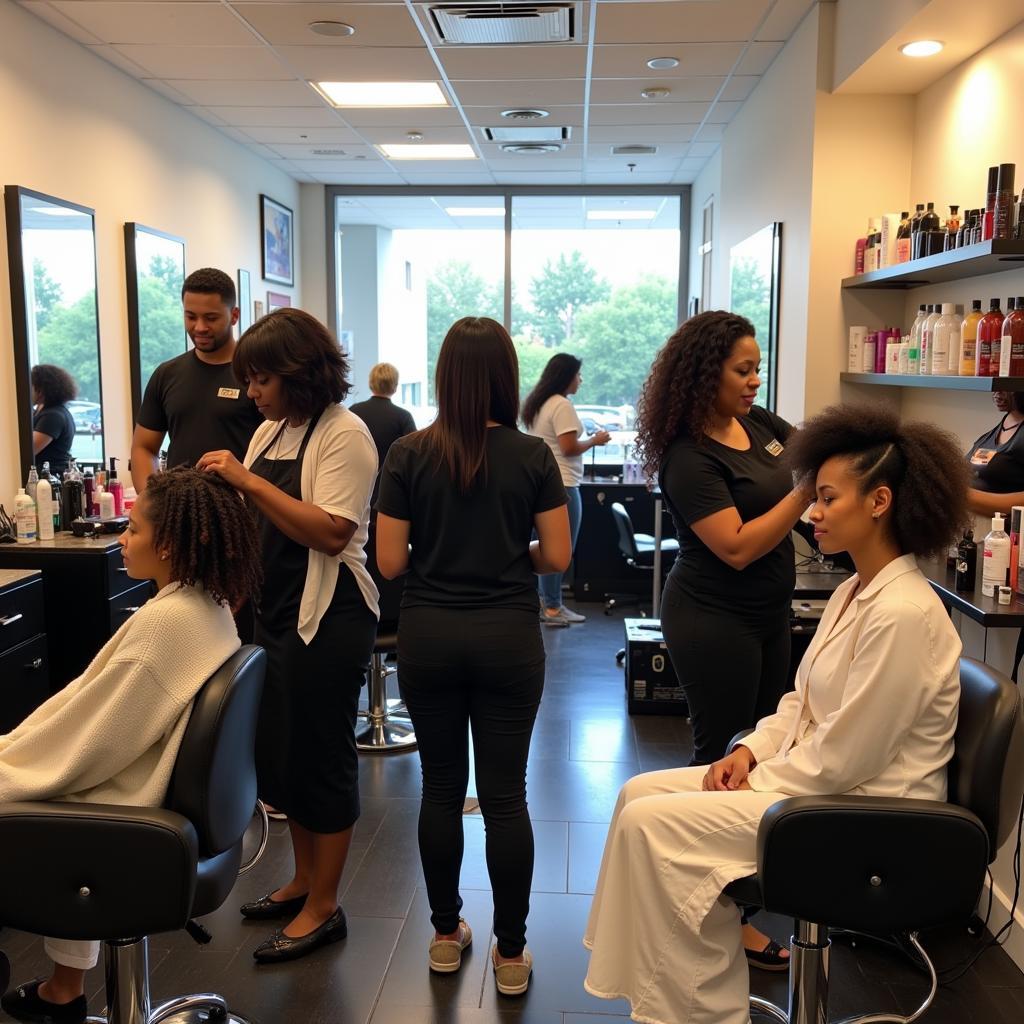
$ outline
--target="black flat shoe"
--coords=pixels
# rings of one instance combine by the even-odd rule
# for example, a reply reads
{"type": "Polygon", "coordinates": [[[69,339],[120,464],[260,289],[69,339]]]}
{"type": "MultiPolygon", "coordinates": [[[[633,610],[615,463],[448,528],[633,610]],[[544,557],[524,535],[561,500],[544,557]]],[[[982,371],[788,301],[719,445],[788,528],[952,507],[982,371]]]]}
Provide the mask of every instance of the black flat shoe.
{"type": "Polygon", "coordinates": [[[347,936],[347,922],[343,911],[340,905],[325,923],[302,937],[289,937],[279,930],[254,950],[253,956],[257,963],[276,963],[296,959],[306,955],[321,947],[343,939],[347,936]]]}
{"type": "Polygon", "coordinates": [[[783,952],[788,952],[785,948],[773,940],[769,940],[768,944],[760,951],[745,949],[745,955],[749,965],[770,972],[777,972],[788,971],[790,964],[790,956],[783,956],[783,952]]]}
{"type": "Polygon", "coordinates": [[[36,979],[6,993],[0,1000],[0,1005],[7,1014],[15,1019],[33,1024],[84,1024],[87,1013],[87,1001],[84,995],[80,996],[66,1004],[52,1003],[38,996],[38,989],[45,979],[36,979]]]}
{"type": "Polygon", "coordinates": [[[266,894],[253,901],[243,904],[240,908],[240,912],[246,919],[261,920],[267,920],[285,917],[295,917],[302,909],[306,900],[306,894],[281,901],[275,901],[271,899],[271,894],[266,894]]]}

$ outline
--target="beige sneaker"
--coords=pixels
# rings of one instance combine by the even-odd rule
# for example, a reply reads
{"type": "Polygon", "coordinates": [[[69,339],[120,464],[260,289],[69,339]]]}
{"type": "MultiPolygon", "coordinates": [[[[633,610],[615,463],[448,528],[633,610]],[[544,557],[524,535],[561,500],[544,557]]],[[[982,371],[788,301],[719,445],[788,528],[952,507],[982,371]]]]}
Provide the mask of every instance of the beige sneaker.
{"type": "Polygon", "coordinates": [[[472,941],[472,933],[468,924],[460,917],[457,940],[447,939],[442,940],[436,939],[429,944],[429,964],[430,970],[436,973],[454,973],[460,969],[462,960],[462,954],[472,941]]]}
{"type": "Polygon", "coordinates": [[[491,953],[496,985],[499,993],[508,996],[516,996],[524,994],[528,987],[533,963],[532,956],[528,950],[524,949],[522,962],[512,962],[498,963],[496,946],[491,953]]]}

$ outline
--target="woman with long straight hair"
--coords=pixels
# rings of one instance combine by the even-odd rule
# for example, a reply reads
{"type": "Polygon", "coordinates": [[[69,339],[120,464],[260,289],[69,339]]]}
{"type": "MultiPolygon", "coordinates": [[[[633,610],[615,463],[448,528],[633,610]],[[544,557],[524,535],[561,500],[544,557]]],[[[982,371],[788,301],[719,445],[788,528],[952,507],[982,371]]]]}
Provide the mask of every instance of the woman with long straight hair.
{"type": "Polygon", "coordinates": [[[468,784],[469,732],[473,736],[477,792],[486,827],[486,858],[493,892],[495,948],[492,956],[498,992],[516,996],[527,990],[532,964],[525,940],[534,855],[532,828],[526,802],[525,775],[531,735],[543,688],[545,655],[537,615],[536,574],[565,571],[572,553],[565,493],[555,461],[546,444],[517,430],[519,382],[516,352],[506,329],[489,318],[466,317],[453,324],[442,345],[436,371],[437,418],[430,427],[394,442],[381,472],[378,501],[377,552],[379,570],[388,579],[407,572],[398,637],[399,685],[416,730],[423,772],[419,843],[435,935],[429,949],[429,967],[438,974],[457,971],[473,933],[460,916],[459,878],[463,851],[462,813],[468,784]]]}
{"type": "MultiPolygon", "coordinates": [[[[587,450],[609,443],[610,435],[606,430],[600,430],[590,437],[582,438],[583,426],[569,397],[577,392],[582,382],[580,359],[568,353],[558,353],[549,359],[536,385],[524,401],[522,419],[528,432],[543,439],[551,450],[558,466],[566,490],[572,547],[574,551],[581,524],[582,504],[579,487],[583,472],[582,457],[587,450]]],[[[564,607],[562,600],[562,573],[552,573],[539,576],[539,590],[541,602],[541,620],[545,625],[561,627],[585,621],[585,617],[564,607]]]]}

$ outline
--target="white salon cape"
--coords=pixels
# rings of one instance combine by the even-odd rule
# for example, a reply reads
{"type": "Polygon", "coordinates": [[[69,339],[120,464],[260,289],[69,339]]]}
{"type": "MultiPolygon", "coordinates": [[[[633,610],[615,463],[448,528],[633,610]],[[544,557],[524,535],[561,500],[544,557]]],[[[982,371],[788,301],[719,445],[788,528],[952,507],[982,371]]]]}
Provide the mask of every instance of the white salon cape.
{"type": "Polygon", "coordinates": [[[629,1000],[633,1020],[653,1024],[748,1024],[749,978],[742,946],[738,908],[721,892],[730,882],[756,872],[756,837],[761,816],[770,805],[787,796],[852,794],[944,800],[958,710],[961,643],[944,608],[910,555],[894,559],[859,594],[856,575],[834,593],[797,674],[795,690],[782,698],[777,713],[762,720],[744,741],[758,760],[748,779],[751,789],[726,793],[701,792],[705,767],[673,769],[636,776],[623,786],[612,819],[584,942],[592,952],[585,988],[594,996],[629,1000]]]}

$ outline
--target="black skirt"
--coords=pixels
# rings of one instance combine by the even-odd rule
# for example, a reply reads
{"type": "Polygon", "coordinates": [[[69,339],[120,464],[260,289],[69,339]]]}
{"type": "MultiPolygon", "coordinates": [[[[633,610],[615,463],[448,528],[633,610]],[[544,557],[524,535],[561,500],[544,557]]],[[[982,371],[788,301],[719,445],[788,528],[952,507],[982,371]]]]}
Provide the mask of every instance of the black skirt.
{"type": "Polygon", "coordinates": [[[259,796],[303,827],[315,833],[336,833],[351,827],[359,817],[358,758],[354,736],[360,689],[365,681],[376,635],[376,619],[366,605],[351,571],[342,563],[335,595],[310,645],[305,645],[294,624],[282,629],[270,629],[256,617],[255,642],[266,650],[268,662],[256,740],[256,759],[259,796]]]}

